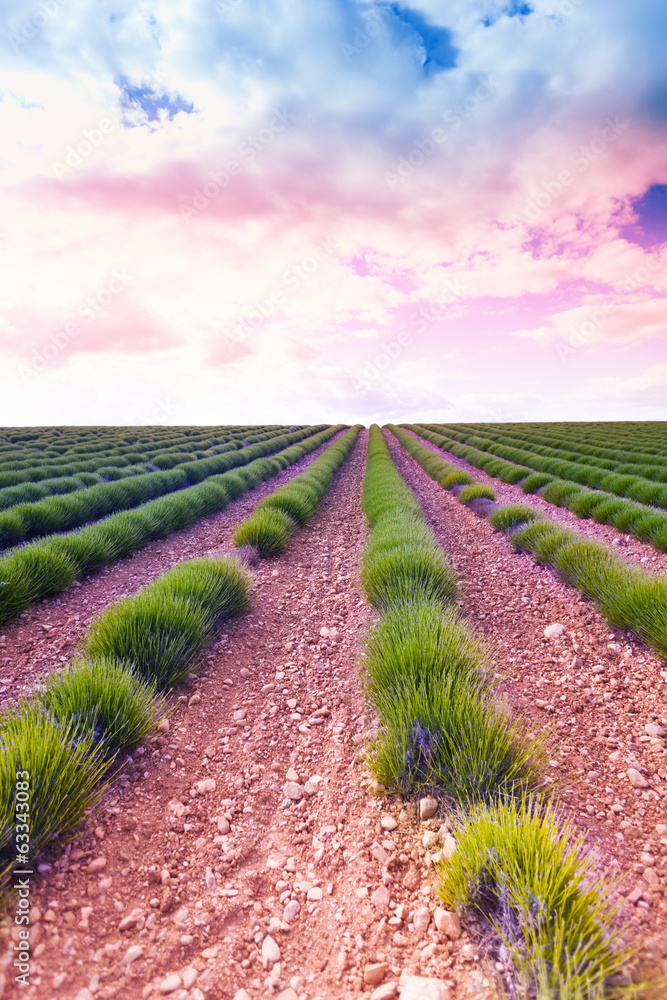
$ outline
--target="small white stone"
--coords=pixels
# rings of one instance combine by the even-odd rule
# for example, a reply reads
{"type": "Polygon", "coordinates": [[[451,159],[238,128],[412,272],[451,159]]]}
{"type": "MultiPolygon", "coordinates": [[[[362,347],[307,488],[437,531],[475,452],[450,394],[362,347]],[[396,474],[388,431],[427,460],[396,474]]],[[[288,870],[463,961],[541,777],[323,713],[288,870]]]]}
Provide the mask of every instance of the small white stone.
{"type": "Polygon", "coordinates": [[[120,966],[125,966],[130,964],[139,958],[140,958],[143,953],[143,947],[135,944],[129,947],[119,963],[120,966]]]}
{"type": "Polygon", "coordinates": [[[421,933],[426,931],[430,922],[430,913],[428,907],[422,906],[417,909],[413,915],[412,920],[415,930],[421,933]]]}
{"type": "Polygon", "coordinates": [[[286,860],[286,856],[282,854],[273,854],[268,856],[267,863],[267,868],[274,870],[279,870],[283,868],[286,860]]]}
{"type": "Polygon", "coordinates": [[[437,811],[438,807],[438,801],[431,797],[426,797],[421,799],[419,804],[420,818],[423,821],[433,817],[437,811]]]}
{"type": "Polygon", "coordinates": [[[637,788],[646,788],[650,786],[641,773],[636,768],[630,767],[627,772],[627,776],[630,784],[637,788]]]}
{"type": "Polygon", "coordinates": [[[455,913],[439,907],[435,910],[434,918],[436,927],[439,932],[454,940],[458,939],[461,935],[462,931],[459,916],[455,913]]]}
{"type": "Polygon", "coordinates": [[[205,794],[216,790],[216,780],[212,778],[208,778],[201,781],[197,782],[196,789],[199,794],[205,794]]]}
{"type": "Polygon", "coordinates": [[[281,953],[279,946],[271,936],[267,934],[262,943],[262,959],[264,966],[272,965],[280,961],[281,953]]]}
{"type": "Polygon", "coordinates": [[[240,709],[233,712],[233,721],[238,722],[245,720],[247,713],[247,709],[240,709]]]}
{"type": "Polygon", "coordinates": [[[437,979],[413,976],[407,976],[403,982],[403,987],[401,993],[401,1000],[451,1000],[451,993],[448,987],[441,981],[437,979]]]}
{"type": "Polygon", "coordinates": [[[290,900],[285,907],[283,913],[283,920],[288,923],[293,923],[296,919],[300,910],[300,905],[298,900],[290,900]]]}
{"type": "Polygon", "coordinates": [[[370,1000],[390,1000],[397,995],[398,987],[398,983],[394,981],[390,981],[377,987],[370,996],[370,1000]]]}
{"type": "Polygon", "coordinates": [[[558,623],[554,623],[547,626],[544,630],[544,636],[549,639],[559,637],[565,633],[565,628],[562,624],[558,623]]]}
{"type": "Polygon", "coordinates": [[[667,732],[665,730],[660,724],[656,723],[648,723],[645,728],[647,735],[651,736],[662,737],[666,736],[667,732]]]}
{"type": "Polygon", "coordinates": [[[386,887],[381,886],[372,893],[371,897],[371,901],[374,906],[379,909],[384,909],[388,907],[390,900],[390,896],[386,887]]]}
{"type": "Polygon", "coordinates": [[[323,897],[323,893],[321,887],[313,887],[307,891],[307,899],[310,901],[321,901],[323,897]]]}
{"type": "Polygon", "coordinates": [[[174,992],[182,986],[182,981],[181,977],[178,973],[174,973],[161,981],[159,988],[161,993],[166,994],[174,992]]]}
{"type": "Polygon", "coordinates": [[[217,880],[215,875],[211,868],[207,866],[205,873],[205,882],[207,889],[211,892],[215,890],[217,886],[217,880]]]}
{"type": "Polygon", "coordinates": [[[303,798],[304,792],[303,787],[295,782],[286,782],[283,788],[283,794],[289,799],[293,801],[299,801],[303,798]]]}
{"type": "Polygon", "coordinates": [[[446,860],[452,858],[456,850],[456,841],[454,837],[450,835],[443,837],[443,843],[440,852],[442,858],[446,860]]]}
{"type": "Polygon", "coordinates": [[[381,818],[381,828],[387,831],[392,831],[397,828],[398,824],[394,817],[390,815],[386,815],[381,818]]]}
{"type": "Polygon", "coordinates": [[[363,975],[366,985],[375,986],[381,982],[385,975],[388,967],[386,962],[379,963],[373,963],[365,966],[363,975]]]}
{"type": "Polygon", "coordinates": [[[190,987],[194,985],[198,975],[198,970],[191,966],[185,969],[182,974],[183,985],[185,989],[190,989],[190,987]]]}

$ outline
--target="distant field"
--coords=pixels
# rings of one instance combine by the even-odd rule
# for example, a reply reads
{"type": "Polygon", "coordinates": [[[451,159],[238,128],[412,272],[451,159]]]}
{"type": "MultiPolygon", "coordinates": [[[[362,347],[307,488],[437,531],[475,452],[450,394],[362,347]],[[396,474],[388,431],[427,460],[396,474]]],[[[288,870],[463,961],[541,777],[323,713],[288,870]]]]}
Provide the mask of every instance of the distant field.
{"type": "Polygon", "coordinates": [[[581,518],[589,518],[650,543],[661,551],[667,551],[667,423],[627,422],[606,423],[446,424],[402,424],[444,450],[506,483],[518,484],[525,494],[538,494],[549,502],[568,509],[581,518]]]}
{"type": "MultiPolygon", "coordinates": [[[[371,1000],[395,996],[406,943],[420,944],[414,998],[436,980],[471,997],[471,954],[495,990],[473,995],[631,1000],[633,983],[667,973],[665,934],[667,750],[667,424],[395,424],[289,427],[12,429],[0,433],[0,900],[18,908],[9,875],[31,862],[31,931],[36,991],[48,975],[61,988],[63,954],[91,954],[112,988],[95,994],[122,999],[173,993],[199,971],[173,972],[183,948],[216,949],[215,996],[260,997],[258,928],[262,928],[263,968],[308,969],[311,983],[325,968],[338,922],[358,952],[345,977],[345,996],[360,996],[362,962],[371,1000]],[[130,936],[122,959],[134,972],[115,989],[120,944],[106,949],[109,935],[145,929],[156,944],[149,962],[130,936]],[[69,942],[64,949],[53,915],[61,904],[69,942]],[[644,954],[640,935],[651,933],[660,946],[644,954]],[[383,948],[367,962],[370,929],[383,948]]],[[[74,965],[68,985],[88,995],[89,970],[74,965]]],[[[334,991],[350,958],[338,939],[334,991]]],[[[327,1000],[290,987],[279,994],[289,1000],[327,1000]]],[[[273,994],[284,983],[267,977],[273,994]]]]}

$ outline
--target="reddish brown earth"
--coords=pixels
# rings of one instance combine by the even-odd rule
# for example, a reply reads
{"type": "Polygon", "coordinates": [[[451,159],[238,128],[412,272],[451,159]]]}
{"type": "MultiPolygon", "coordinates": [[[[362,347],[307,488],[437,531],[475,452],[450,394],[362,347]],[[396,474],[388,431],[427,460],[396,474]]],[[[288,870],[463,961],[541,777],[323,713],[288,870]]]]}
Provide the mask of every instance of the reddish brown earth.
{"type": "MultiPolygon", "coordinates": [[[[431,853],[421,841],[448,835],[440,819],[418,824],[414,804],[370,795],[358,749],[369,729],[358,684],[359,641],[371,616],[356,579],[367,528],[360,504],[367,435],[364,431],[310,525],[299,532],[284,555],[256,566],[253,608],[205,650],[197,677],[173,692],[170,731],[133,755],[75,842],[43,860],[31,886],[33,963],[29,988],[14,985],[9,956],[15,928],[1,927],[7,943],[3,997],[75,1000],[141,998],[339,1000],[363,994],[378,1000],[409,993],[408,974],[438,979],[442,997],[488,997],[489,991],[472,924],[460,933],[455,921],[436,909],[431,853]]],[[[392,452],[461,575],[463,612],[492,642],[508,703],[552,734],[553,771],[561,780],[560,796],[603,859],[612,859],[635,892],[625,906],[632,927],[649,937],[648,954],[667,957],[663,887],[667,849],[663,787],[664,749],[639,735],[643,724],[663,717],[662,698],[652,686],[663,665],[625,636],[613,636],[600,617],[546,571],[513,554],[507,541],[436,485],[394,442],[392,452]],[[647,777],[647,789],[634,789],[623,775],[631,763],[647,777]],[[543,628],[556,621],[566,626],[563,637],[545,641],[543,628]]],[[[38,606],[19,624],[5,628],[6,642],[35,644],[10,663],[16,681],[38,675],[72,650],[93,615],[175,563],[227,544],[232,529],[279,480],[274,479],[220,513],[82,583],[77,592],[38,606]],[[54,624],[47,638],[37,638],[44,622],[54,624]]]]}
{"type": "Polygon", "coordinates": [[[340,435],[336,435],[313,452],[231,503],[223,510],[203,518],[190,527],[175,533],[164,540],[155,541],[131,555],[89,574],[56,597],[40,601],[14,621],[0,626],[0,707],[24,693],[28,693],[40,677],[68,662],[87,631],[90,623],[110,603],[122,600],[181,560],[200,556],[230,534],[234,526],[250,515],[260,500],[300,473],[340,435]]]}
{"type": "MultiPolygon", "coordinates": [[[[409,971],[438,978],[447,997],[449,987],[486,995],[476,947],[454,919],[434,928],[435,904],[429,858],[421,843],[425,828],[438,831],[442,821],[417,824],[414,804],[369,796],[355,742],[363,742],[367,729],[357,682],[358,642],[370,615],[355,580],[367,529],[360,505],[367,436],[364,432],[309,527],[299,532],[284,555],[256,568],[254,606],[205,652],[199,677],[174,692],[170,732],[134,756],[102,801],[86,830],[66,849],[44,860],[32,885],[33,964],[30,987],[16,987],[7,963],[4,997],[87,999],[173,996],[179,1000],[232,998],[242,987],[252,999],[275,995],[284,1000],[396,995],[409,971]]],[[[232,520],[176,547],[172,538],[164,555],[151,561],[151,576],[170,565],[176,555],[193,556],[228,540],[232,520]]],[[[105,603],[102,588],[95,591],[95,602],[105,603]]]]}
{"type": "MultiPolygon", "coordinates": [[[[667,752],[665,739],[646,735],[645,725],[658,723],[667,731],[667,665],[642,643],[625,632],[614,631],[595,609],[545,567],[536,566],[528,555],[515,554],[509,541],[430,479],[389,433],[385,432],[397,467],[416,495],[459,576],[461,611],[493,647],[502,679],[500,689],[515,712],[525,715],[535,731],[546,730],[550,737],[552,773],[559,785],[558,796],[581,832],[588,833],[591,844],[621,875],[625,918],[649,940],[647,951],[662,960],[667,959],[667,752]],[[543,629],[558,622],[566,629],[560,638],[546,639],[543,629]],[[647,784],[642,788],[633,787],[627,775],[632,766],[647,784]]],[[[521,491],[511,487],[497,491],[500,502],[514,502],[521,491]]],[[[478,481],[498,482],[470,468],[478,481]]]]}
{"type": "Polygon", "coordinates": [[[591,519],[581,519],[565,508],[560,508],[535,494],[525,494],[519,486],[506,484],[448,452],[438,448],[416,434],[409,432],[423,445],[427,447],[446,460],[471,474],[477,482],[491,486],[497,494],[497,502],[501,504],[518,503],[534,506],[540,514],[556,521],[590,539],[619,547],[619,553],[629,561],[642,564],[648,569],[654,572],[667,572],[667,553],[658,552],[650,543],[641,541],[631,535],[625,535],[612,526],[598,523],[591,519]]]}

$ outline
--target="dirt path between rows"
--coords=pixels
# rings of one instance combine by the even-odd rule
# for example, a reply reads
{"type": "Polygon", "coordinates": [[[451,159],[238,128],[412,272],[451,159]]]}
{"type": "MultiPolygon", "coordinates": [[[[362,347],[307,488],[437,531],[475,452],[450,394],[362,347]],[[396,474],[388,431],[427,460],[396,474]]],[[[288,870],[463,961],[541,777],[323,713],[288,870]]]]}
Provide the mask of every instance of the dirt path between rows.
{"type": "Polygon", "coordinates": [[[0,708],[31,690],[37,679],[68,662],[79,645],[91,622],[108,604],[127,597],[181,560],[201,556],[228,538],[234,526],[252,513],[257,503],[277,488],[305,470],[335,440],[342,435],[344,430],[311,453],[229,504],[224,510],[212,514],[162,540],[153,542],[131,555],[90,573],[56,597],[40,601],[14,621],[0,626],[0,708]]]}
{"type": "Polygon", "coordinates": [[[385,432],[396,465],[415,493],[461,580],[461,611],[493,646],[503,694],[515,712],[525,714],[535,730],[546,729],[550,735],[551,771],[559,783],[558,798],[603,861],[611,862],[623,877],[624,915],[647,939],[646,954],[667,972],[667,903],[665,896],[667,866],[667,752],[664,738],[646,735],[645,725],[659,723],[667,730],[665,664],[641,643],[622,632],[614,632],[594,608],[546,568],[536,566],[528,555],[515,554],[509,541],[430,479],[389,432],[385,432]],[[566,631],[558,638],[545,639],[544,628],[559,622],[566,631]],[[634,787],[628,776],[637,772],[644,787],[634,787]]]}
{"type": "MultiPolygon", "coordinates": [[[[360,506],[368,432],[363,432],[310,525],[298,533],[286,553],[257,567],[254,608],[205,651],[200,677],[176,690],[170,732],[136,754],[106,795],[89,826],[66,850],[44,860],[31,884],[33,964],[28,988],[13,983],[11,949],[17,927],[9,935],[3,997],[123,1000],[169,996],[182,1000],[257,999],[274,996],[282,1000],[342,1000],[362,994],[380,1000],[398,995],[423,996],[422,987],[405,981],[409,973],[436,978],[441,999],[488,996],[476,946],[454,918],[436,912],[430,853],[421,843],[426,829],[432,836],[442,823],[434,818],[419,827],[414,804],[378,798],[367,789],[356,747],[368,733],[358,686],[358,644],[371,614],[357,585],[358,562],[368,531],[360,506]]],[[[201,554],[213,539],[224,542],[222,524],[184,538],[180,550],[169,540],[174,557],[201,554]]],[[[104,601],[101,585],[94,599],[104,601]]]]}
{"type": "Polygon", "coordinates": [[[552,520],[556,521],[588,538],[618,547],[621,555],[629,561],[642,564],[653,572],[667,572],[667,553],[660,552],[648,542],[643,542],[631,535],[627,535],[610,525],[600,524],[589,518],[585,519],[579,518],[566,508],[559,507],[543,499],[537,494],[524,494],[519,485],[508,485],[450,453],[433,445],[413,432],[407,431],[422,444],[456,466],[470,473],[476,481],[492,487],[497,495],[497,500],[500,504],[519,503],[526,504],[536,507],[540,513],[552,520]]]}

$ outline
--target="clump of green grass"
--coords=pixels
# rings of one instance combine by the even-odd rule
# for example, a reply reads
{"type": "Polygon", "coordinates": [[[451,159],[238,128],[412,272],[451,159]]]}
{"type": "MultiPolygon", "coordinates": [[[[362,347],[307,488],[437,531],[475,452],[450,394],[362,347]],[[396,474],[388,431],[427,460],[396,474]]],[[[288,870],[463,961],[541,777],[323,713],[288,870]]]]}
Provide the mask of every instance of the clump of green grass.
{"type": "Polygon", "coordinates": [[[90,659],[109,658],[126,662],[141,676],[163,691],[184,680],[192,667],[195,655],[211,637],[216,621],[242,612],[249,606],[251,583],[249,575],[235,560],[200,559],[180,564],[137,595],[107,609],[94,624],[85,643],[85,653],[90,659]]]}
{"type": "Polygon", "coordinates": [[[192,669],[195,655],[212,636],[211,617],[201,608],[187,600],[175,599],[165,602],[162,595],[146,592],[107,609],[94,625],[84,648],[85,655],[91,658],[113,658],[126,662],[144,679],[155,682],[157,689],[167,689],[183,681],[192,669]]]}
{"type": "Polygon", "coordinates": [[[231,539],[236,548],[246,545],[253,545],[263,559],[281,553],[286,547],[298,527],[297,522],[282,509],[262,508],[258,506],[254,514],[236,527],[231,539]]]}
{"type": "Polygon", "coordinates": [[[148,589],[166,603],[173,599],[188,601],[205,611],[213,623],[242,614],[250,608],[252,583],[251,577],[234,558],[202,558],[182,562],[157,579],[148,589]]]}
{"type": "Polygon", "coordinates": [[[524,478],[520,484],[521,488],[524,493],[535,493],[540,489],[553,481],[555,477],[545,473],[532,473],[524,478]]]}
{"type": "Polygon", "coordinates": [[[283,551],[299,525],[304,525],[314,513],[331,485],[334,473],[342,464],[356,442],[361,426],[356,424],[332,444],[301,474],[277,489],[259,503],[254,513],[237,527],[232,537],[234,546],[253,545],[262,557],[275,555],[283,551]]]}
{"type": "Polygon", "coordinates": [[[41,596],[48,596],[59,592],[73,582],[77,574],[76,567],[72,561],[60,553],[43,549],[26,547],[9,554],[0,563],[0,623],[10,620],[41,596]]]}
{"type": "Polygon", "coordinates": [[[536,509],[527,505],[519,504],[510,504],[503,507],[491,514],[489,521],[494,528],[499,531],[508,531],[516,527],[520,524],[533,521],[539,514],[536,509]]]}
{"type": "Polygon", "coordinates": [[[505,797],[522,796],[536,792],[540,781],[542,764],[539,740],[526,744],[522,727],[496,708],[476,683],[471,683],[455,671],[445,670],[434,684],[414,674],[405,674],[381,700],[380,730],[367,748],[366,759],[371,770],[381,784],[390,790],[406,795],[419,795],[428,791],[456,806],[469,806],[478,802],[489,804],[505,797]]]}
{"type": "Polygon", "coordinates": [[[570,823],[550,809],[526,800],[496,803],[491,809],[474,807],[456,831],[457,848],[451,859],[438,865],[438,895],[446,907],[481,918],[494,932],[498,949],[502,944],[509,952],[511,995],[566,1000],[602,1000],[617,995],[615,979],[627,966],[630,956],[615,934],[615,913],[606,896],[609,874],[598,876],[581,840],[575,837],[570,823]]]}
{"type": "Polygon", "coordinates": [[[470,485],[474,484],[474,479],[471,474],[464,470],[448,471],[446,469],[437,477],[436,481],[445,489],[449,490],[456,485],[470,485]]]}
{"type": "Polygon", "coordinates": [[[238,468],[236,473],[241,480],[243,481],[246,491],[248,491],[256,487],[262,480],[261,474],[259,470],[253,468],[252,464],[247,466],[238,468]]]}
{"type": "Polygon", "coordinates": [[[299,476],[295,481],[277,489],[273,494],[258,503],[257,511],[264,509],[279,510],[285,514],[298,525],[305,525],[318,506],[319,498],[313,489],[299,482],[299,476]]]}
{"type": "Polygon", "coordinates": [[[392,607],[375,622],[364,645],[364,689],[368,703],[381,717],[385,716],[387,707],[392,708],[404,680],[408,677],[428,691],[437,686],[448,676],[463,679],[473,688],[480,690],[484,688],[491,671],[489,653],[482,640],[461,622],[452,608],[444,608],[438,603],[412,599],[392,607]]]}
{"type": "Polygon", "coordinates": [[[364,554],[366,559],[373,559],[377,553],[389,551],[411,546],[415,546],[430,549],[436,544],[433,533],[424,520],[404,516],[401,512],[389,511],[381,516],[376,522],[375,527],[369,537],[364,554]]]}
{"type": "Polygon", "coordinates": [[[48,551],[61,554],[72,562],[76,569],[77,576],[85,570],[94,566],[108,564],[114,560],[116,549],[113,543],[112,535],[106,524],[98,524],[64,535],[51,537],[23,550],[48,551]]]}
{"type": "Polygon", "coordinates": [[[586,490],[579,494],[573,494],[567,498],[565,505],[568,509],[582,519],[592,517],[594,510],[608,499],[608,495],[600,491],[592,490],[586,490]]]}
{"type": "Polygon", "coordinates": [[[547,520],[539,518],[517,532],[511,538],[516,551],[529,551],[537,564],[552,564],[555,556],[559,549],[571,540],[572,533],[547,520]]]}
{"type": "Polygon", "coordinates": [[[397,545],[388,549],[364,554],[362,562],[361,581],[370,603],[378,609],[386,609],[395,604],[418,598],[428,601],[434,601],[444,606],[456,600],[457,586],[454,571],[443,551],[435,542],[428,546],[413,543],[403,544],[398,540],[397,545]]]}
{"type": "Polygon", "coordinates": [[[496,500],[496,492],[490,487],[480,483],[476,483],[472,485],[464,487],[458,494],[458,499],[461,503],[466,504],[473,500],[482,498],[492,500],[496,500]]]}
{"type": "Polygon", "coordinates": [[[0,513],[0,547],[4,548],[14,545],[23,539],[26,533],[26,526],[24,521],[19,512],[14,508],[0,513]]]}
{"type": "Polygon", "coordinates": [[[646,511],[638,514],[632,523],[631,531],[639,540],[650,542],[656,546],[656,539],[667,526],[667,516],[661,512],[650,513],[650,511],[646,511]]]}
{"type": "Polygon", "coordinates": [[[651,537],[652,545],[660,551],[667,551],[667,524],[665,526],[653,531],[651,537]]]}
{"type": "Polygon", "coordinates": [[[609,496],[605,501],[595,507],[592,513],[592,518],[599,523],[612,523],[615,516],[628,511],[628,501],[617,499],[609,496]]]}
{"type": "Polygon", "coordinates": [[[505,483],[513,485],[519,483],[525,479],[530,472],[528,468],[520,465],[512,467],[510,463],[504,462],[504,467],[499,478],[505,483]]]}
{"type": "Polygon", "coordinates": [[[75,722],[60,725],[35,702],[23,703],[0,718],[0,873],[4,874],[16,865],[17,848],[28,842],[30,858],[42,850],[57,837],[62,844],[69,839],[90,808],[96,804],[104,791],[104,776],[108,762],[102,754],[96,753],[92,734],[76,740],[75,722]],[[29,841],[17,837],[24,832],[17,827],[17,793],[25,791],[18,786],[18,780],[27,780],[29,785],[29,841]],[[27,779],[17,778],[17,774],[28,775],[27,779]]]}
{"type": "Polygon", "coordinates": [[[558,506],[566,506],[568,501],[574,497],[589,492],[586,488],[565,480],[554,480],[543,488],[540,495],[545,500],[558,506]]]}
{"type": "Polygon", "coordinates": [[[231,500],[237,499],[246,492],[246,485],[240,475],[236,472],[225,472],[222,477],[227,494],[231,500]]]}
{"type": "Polygon", "coordinates": [[[62,674],[52,674],[47,680],[44,690],[38,694],[37,700],[60,725],[73,724],[72,734],[77,742],[92,735],[94,745],[108,754],[132,750],[144,742],[161,719],[166,715],[164,703],[156,694],[153,685],[140,679],[128,666],[115,660],[77,660],[62,674]]]}

